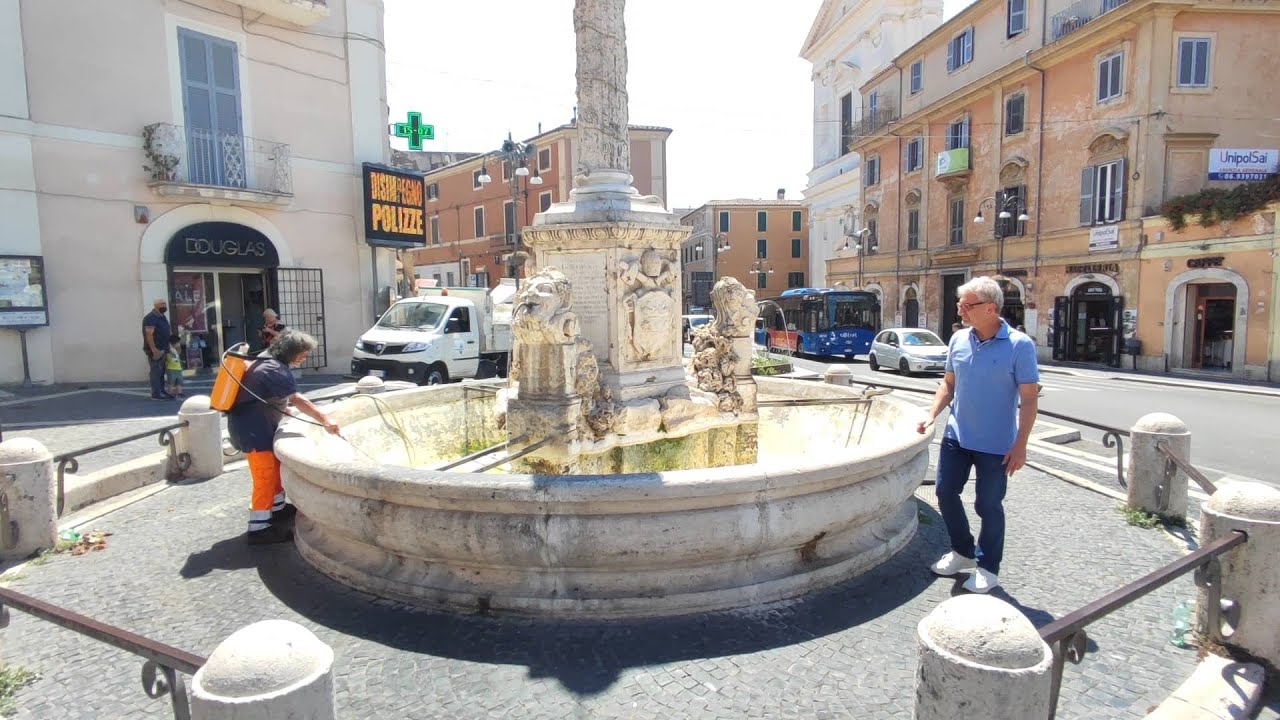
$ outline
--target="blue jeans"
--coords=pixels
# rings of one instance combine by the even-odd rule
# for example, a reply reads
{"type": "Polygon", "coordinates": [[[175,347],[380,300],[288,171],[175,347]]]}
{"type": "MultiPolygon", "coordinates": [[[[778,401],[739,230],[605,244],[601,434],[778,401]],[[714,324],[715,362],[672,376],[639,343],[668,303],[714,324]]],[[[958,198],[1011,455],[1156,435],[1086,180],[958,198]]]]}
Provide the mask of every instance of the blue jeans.
{"type": "Polygon", "coordinates": [[[1005,516],[1002,503],[1007,489],[1007,478],[1002,455],[973,451],[962,448],[955,439],[944,437],[940,449],[935,490],[941,514],[950,538],[951,550],[971,560],[977,554],[979,567],[997,575],[1002,558],[1005,528],[1005,516]],[[971,468],[976,468],[976,496],[975,509],[982,522],[976,548],[974,540],[960,495],[969,477],[971,468]]]}

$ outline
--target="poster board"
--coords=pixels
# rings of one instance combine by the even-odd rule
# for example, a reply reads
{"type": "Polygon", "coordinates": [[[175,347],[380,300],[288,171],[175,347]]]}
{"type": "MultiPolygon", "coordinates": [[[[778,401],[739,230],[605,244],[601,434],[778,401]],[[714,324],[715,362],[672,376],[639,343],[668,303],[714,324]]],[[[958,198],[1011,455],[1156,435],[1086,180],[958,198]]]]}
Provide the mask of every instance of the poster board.
{"type": "Polygon", "coordinates": [[[46,281],[42,256],[10,255],[0,255],[0,327],[15,328],[26,328],[48,326],[49,322],[47,302],[46,281]]]}

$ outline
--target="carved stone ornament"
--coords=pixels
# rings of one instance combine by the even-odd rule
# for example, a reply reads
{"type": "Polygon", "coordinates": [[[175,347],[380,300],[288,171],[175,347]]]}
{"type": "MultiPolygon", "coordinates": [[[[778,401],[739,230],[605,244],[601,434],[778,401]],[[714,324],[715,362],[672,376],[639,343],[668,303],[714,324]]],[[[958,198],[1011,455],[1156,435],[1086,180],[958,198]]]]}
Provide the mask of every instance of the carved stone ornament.
{"type": "Polygon", "coordinates": [[[1274,213],[1255,213],[1252,220],[1253,224],[1253,230],[1255,235],[1271,234],[1274,229],[1274,213]]]}
{"type": "Polygon", "coordinates": [[[578,333],[578,323],[576,314],[572,312],[572,291],[570,283],[565,275],[553,267],[547,267],[528,279],[513,301],[512,331],[515,342],[527,345],[569,344],[578,333]]]}
{"type": "Polygon", "coordinates": [[[906,193],[904,200],[904,204],[908,206],[916,206],[920,204],[922,197],[921,191],[917,188],[913,188],[906,193]]]}
{"type": "Polygon", "coordinates": [[[535,240],[539,245],[566,246],[614,244],[650,243],[661,246],[677,245],[688,237],[691,227],[681,226],[677,228],[662,228],[640,225],[631,225],[612,223],[571,226],[535,226],[524,230],[525,240],[535,240]]]}
{"type": "Polygon", "coordinates": [[[743,408],[744,400],[738,392],[734,371],[738,358],[732,347],[733,339],[720,333],[719,328],[707,324],[695,329],[691,335],[691,340],[694,350],[691,367],[697,389],[716,395],[716,408],[721,412],[738,412],[743,408]]]}
{"type": "Polygon", "coordinates": [[[1124,154],[1127,150],[1127,142],[1108,133],[1104,133],[1095,138],[1089,145],[1089,151],[1095,157],[1119,156],[1124,154]]]}
{"type": "Polygon", "coordinates": [[[718,333],[729,338],[748,337],[753,333],[757,316],[759,311],[754,291],[748,289],[734,277],[725,277],[717,282],[711,292],[711,298],[718,325],[718,333]]]}
{"type": "Polygon", "coordinates": [[[1002,167],[1000,173],[1000,183],[1002,187],[1009,187],[1024,184],[1025,180],[1025,169],[1028,163],[1020,158],[1011,158],[1002,167]]]}
{"type": "Polygon", "coordinates": [[[620,262],[620,280],[626,294],[622,303],[628,319],[629,338],[623,349],[623,356],[632,361],[651,360],[669,356],[672,348],[677,306],[673,293],[676,274],[674,252],[671,257],[650,247],[638,257],[620,262]]]}
{"type": "Polygon", "coordinates": [[[577,57],[576,79],[579,114],[577,120],[580,166],[586,176],[597,170],[629,170],[627,69],[628,65],[624,16],[625,0],[576,0],[574,11],[577,57]]]}

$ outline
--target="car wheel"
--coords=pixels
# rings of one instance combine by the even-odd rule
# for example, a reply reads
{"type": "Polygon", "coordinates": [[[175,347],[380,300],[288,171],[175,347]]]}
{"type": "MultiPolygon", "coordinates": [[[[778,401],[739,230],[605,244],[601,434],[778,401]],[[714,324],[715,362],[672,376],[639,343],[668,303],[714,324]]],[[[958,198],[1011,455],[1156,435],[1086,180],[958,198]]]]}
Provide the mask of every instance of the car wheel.
{"type": "Polygon", "coordinates": [[[869,366],[872,371],[879,371],[880,367],[874,354],[869,355],[869,366]]]}
{"type": "Polygon", "coordinates": [[[446,368],[442,365],[438,363],[431,366],[427,371],[423,381],[423,385],[438,385],[448,383],[448,373],[446,368]]]}
{"type": "Polygon", "coordinates": [[[905,376],[909,376],[912,374],[910,368],[909,364],[906,358],[902,358],[899,363],[899,373],[905,376]]]}

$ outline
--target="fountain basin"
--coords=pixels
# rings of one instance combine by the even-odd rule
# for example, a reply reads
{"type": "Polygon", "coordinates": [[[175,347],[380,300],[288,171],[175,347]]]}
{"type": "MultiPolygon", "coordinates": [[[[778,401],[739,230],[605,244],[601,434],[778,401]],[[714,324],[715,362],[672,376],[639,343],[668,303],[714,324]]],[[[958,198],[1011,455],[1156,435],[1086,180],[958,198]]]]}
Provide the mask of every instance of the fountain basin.
{"type": "MultiPolygon", "coordinates": [[[[544,475],[449,472],[430,468],[505,438],[492,418],[492,398],[474,385],[448,385],[348,399],[329,411],[358,450],[312,426],[287,422],[275,440],[285,489],[300,511],[296,531],[298,552],[322,573],[360,590],[424,605],[459,610],[592,618],[658,616],[728,609],[799,596],[860,574],[892,556],[914,536],[918,522],[912,494],[926,474],[929,438],[914,431],[919,408],[889,395],[865,403],[760,409],[758,462],[706,469],[604,475],[544,475]]],[[[762,398],[858,397],[849,387],[758,377],[762,398]]]]}

